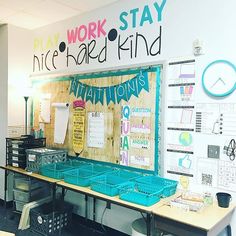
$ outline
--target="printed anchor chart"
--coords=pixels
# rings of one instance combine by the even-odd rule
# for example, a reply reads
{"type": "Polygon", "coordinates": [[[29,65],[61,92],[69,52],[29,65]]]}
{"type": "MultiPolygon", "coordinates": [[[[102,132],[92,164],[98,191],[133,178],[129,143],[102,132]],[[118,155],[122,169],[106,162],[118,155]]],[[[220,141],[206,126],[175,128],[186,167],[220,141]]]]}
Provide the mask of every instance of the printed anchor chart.
{"type": "Polygon", "coordinates": [[[214,134],[230,136],[234,136],[236,131],[236,105],[234,104],[212,104],[208,103],[210,104],[197,104],[196,107],[196,132],[198,133],[209,134],[214,134]]]}
{"type": "Polygon", "coordinates": [[[178,180],[181,176],[194,177],[195,174],[194,171],[196,163],[193,157],[194,152],[193,147],[193,140],[194,142],[193,134],[194,130],[195,94],[195,63],[194,59],[189,61],[185,61],[169,63],[168,72],[168,97],[166,114],[167,120],[167,136],[166,145],[167,159],[165,167],[167,174],[175,175],[178,180]]]}

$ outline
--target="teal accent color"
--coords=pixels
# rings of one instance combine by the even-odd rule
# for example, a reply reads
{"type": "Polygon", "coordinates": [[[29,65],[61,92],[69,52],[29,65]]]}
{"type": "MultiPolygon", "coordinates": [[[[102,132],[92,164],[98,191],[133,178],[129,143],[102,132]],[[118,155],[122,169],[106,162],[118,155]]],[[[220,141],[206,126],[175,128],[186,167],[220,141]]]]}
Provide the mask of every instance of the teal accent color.
{"type": "Polygon", "coordinates": [[[126,94],[127,90],[126,87],[126,83],[123,83],[115,86],[116,92],[117,103],[119,104],[121,100],[128,101],[127,96],[127,92],[126,94]]]}
{"type": "Polygon", "coordinates": [[[126,16],[127,18],[128,14],[127,12],[122,12],[120,15],[120,20],[123,24],[123,27],[122,25],[118,28],[121,30],[126,30],[128,27],[128,23],[125,18],[126,16]]]}
{"type": "Polygon", "coordinates": [[[140,26],[143,26],[146,21],[148,21],[150,25],[151,23],[152,25],[153,21],[152,16],[149,8],[148,5],[144,5],[146,6],[144,7],[140,23],[140,26]]]}
{"type": "Polygon", "coordinates": [[[71,82],[70,90],[69,94],[73,93],[76,98],[78,87],[78,79],[77,81],[74,77],[71,82]]]}
{"type": "Polygon", "coordinates": [[[136,23],[137,16],[137,12],[139,12],[139,8],[135,8],[135,9],[130,10],[130,14],[132,14],[132,27],[135,28],[136,28],[137,24],[136,23]]]}
{"type": "Polygon", "coordinates": [[[146,72],[155,72],[157,67],[142,67],[144,68],[130,69],[114,71],[102,72],[87,74],[81,74],[64,76],[60,77],[44,78],[32,80],[33,85],[42,84],[50,82],[66,81],[70,81],[74,78],[81,80],[84,79],[90,79],[101,78],[119,76],[126,75],[130,75],[139,73],[141,69],[146,72]]]}
{"type": "Polygon", "coordinates": [[[95,92],[94,87],[88,86],[87,85],[86,96],[86,101],[91,101],[92,105],[94,102],[94,95],[95,97],[94,92],[95,92]]]}
{"type": "Polygon", "coordinates": [[[95,103],[96,105],[99,101],[101,104],[102,106],[104,102],[104,92],[105,88],[101,88],[97,87],[95,89],[95,103]]]}
{"type": "Polygon", "coordinates": [[[236,66],[232,63],[226,60],[216,60],[212,62],[204,69],[202,76],[202,85],[204,90],[208,95],[216,97],[223,97],[227,96],[236,90],[236,81],[235,84],[230,90],[225,93],[219,94],[213,93],[211,92],[206,88],[204,80],[205,80],[205,76],[206,72],[209,68],[210,67],[213,65],[221,63],[226,63],[224,64],[228,65],[234,69],[236,73],[236,66]]]}
{"type": "Polygon", "coordinates": [[[78,89],[77,98],[81,97],[81,98],[83,101],[85,97],[85,93],[87,89],[87,85],[83,84],[79,82],[78,81],[79,86],[78,89]]]}
{"type": "Polygon", "coordinates": [[[147,90],[145,91],[149,92],[149,85],[148,74],[149,73],[140,71],[139,75],[137,75],[137,82],[138,94],[143,90],[141,89],[147,90]]]}
{"type": "Polygon", "coordinates": [[[128,102],[133,94],[134,96],[137,97],[138,97],[137,82],[137,75],[136,77],[126,82],[127,90],[127,96],[128,102]]]}
{"type": "Polygon", "coordinates": [[[71,160],[77,160],[86,162],[96,164],[101,164],[115,168],[121,169],[124,170],[136,171],[144,174],[154,174],[154,171],[148,170],[137,168],[125,166],[118,164],[117,164],[106,162],[99,161],[90,159],[87,157],[86,158],[77,156],[77,157],[72,156],[68,156],[68,159],[71,160]]]}
{"type": "Polygon", "coordinates": [[[158,20],[157,18],[158,22],[162,21],[162,12],[164,7],[166,3],[166,0],[163,0],[161,4],[161,5],[160,7],[156,1],[154,4],[154,6],[157,12],[158,18],[158,20]]]}
{"type": "Polygon", "coordinates": [[[156,70],[156,98],[155,121],[155,144],[154,157],[155,155],[154,162],[154,170],[155,174],[158,174],[159,158],[159,115],[160,97],[160,84],[161,76],[160,78],[161,69],[159,66],[156,70]]]}
{"type": "Polygon", "coordinates": [[[108,106],[111,101],[115,104],[116,104],[115,91],[115,86],[109,86],[111,87],[106,87],[106,101],[108,106]]]}

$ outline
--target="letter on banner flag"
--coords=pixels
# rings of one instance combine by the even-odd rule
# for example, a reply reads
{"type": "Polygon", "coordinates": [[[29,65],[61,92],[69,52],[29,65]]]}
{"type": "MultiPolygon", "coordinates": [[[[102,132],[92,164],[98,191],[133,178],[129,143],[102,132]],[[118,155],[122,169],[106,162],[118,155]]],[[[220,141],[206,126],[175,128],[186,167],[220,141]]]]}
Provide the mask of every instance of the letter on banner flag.
{"type": "Polygon", "coordinates": [[[111,100],[114,104],[116,103],[115,96],[115,87],[113,86],[109,86],[111,87],[106,87],[106,98],[107,104],[108,106],[111,100]]]}
{"type": "Polygon", "coordinates": [[[95,103],[96,105],[99,101],[101,104],[102,105],[103,105],[104,99],[104,88],[100,87],[102,88],[96,87],[95,88],[95,94],[94,92],[95,96],[95,103]]]}
{"type": "Polygon", "coordinates": [[[138,97],[137,82],[137,75],[136,77],[126,82],[127,94],[127,99],[129,100],[132,95],[136,96],[137,97],[138,97]]]}
{"type": "Polygon", "coordinates": [[[149,73],[140,71],[139,76],[138,74],[137,79],[138,94],[143,90],[141,89],[147,90],[145,91],[149,92],[149,87],[148,74],[149,73]]]}
{"type": "Polygon", "coordinates": [[[94,96],[95,88],[90,86],[87,86],[86,93],[86,101],[91,101],[92,105],[94,102],[94,96]]]}
{"type": "Polygon", "coordinates": [[[116,86],[116,91],[117,101],[118,105],[122,99],[126,101],[127,101],[126,87],[126,83],[122,83],[122,84],[116,86]]]}
{"type": "Polygon", "coordinates": [[[78,99],[80,96],[83,101],[85,97],[85,93],[86,91],[87,85],[81,84],[83,83],[78,82],[79,85],[78,90],[77,97],[78,99]]]}
{"type": "Polygon", "coordinates": [[[71,81],[70,92],[69,93],[70,95],[73,91],[74,96],[76,96],[78,87],[78,83],[79,83],[77,79],[76,78],[72,78],[74,79],[71,81]]]}

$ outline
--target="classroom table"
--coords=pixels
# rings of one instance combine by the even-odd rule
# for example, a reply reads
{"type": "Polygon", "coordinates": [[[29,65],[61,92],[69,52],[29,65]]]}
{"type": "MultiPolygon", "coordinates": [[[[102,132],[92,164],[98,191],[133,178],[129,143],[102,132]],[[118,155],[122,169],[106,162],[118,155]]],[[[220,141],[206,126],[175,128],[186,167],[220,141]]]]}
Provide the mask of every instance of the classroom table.
{"type": "Polygon", "coordinates": [[[213,205],[208,206],[204,208],[199,212],[185,211],[181,209],[176,207],[172,207],[167,204],[163,204],[162,206],[157,208],[154,205],[152,210],[153,210],[155,225],[158,229],[180,236],[217,236],[222,230],[226,228],[228,236],[232,236],[230,222],[236,205],[231,203],[228,208],[222,208],[217,205],[217,202],[214,202],[213,205]]]}
{"type": "MultiPolygon", "coordinates": [[[[0,168],[5,170],[5,178],[4,195],[4,203],[6,208],[6,204],[7,200],[6,198],[7,192],[7,180],[8,172],[18,173],[19,174],[42,181],[50,184],[52,191],[52,196],[53,202],[54,204],[56,197],[56,183],[61,180],[51,178],[35,173],[29,172],[21,168],[15,167],[8,165],[6,166],[0,166],[0,168]]],[[[55,209],[55,205],[53,204],[53,209],[55,209]]]]}
{"type": "MultiPolygon", "coordinates": [[[[96,199],[102,200],[106,202],[108,207],[113,204],[138,211],[146,214],[147,236],[151,235],[152,224],[156,224],[154,227],[166,232],[172,233],[178,236],[215,236],[225,228],[227,229],[228,236],[231,236],[231,231],[230,222],[236,205],[231,202],[229,208],[220,208],[215,201],[213,205],[206,207],[201,212],[187,212],[175,207],[171,207],[167,204],[171,199],[181,195],[177,193],[173,196],[163,199],[159,202],[151,206],[147,207],[122,200],[117,196],[113,197],[96,192],[87,187],[82,187],[67,183],[62,180],[55,179],[46,177],[39,174],[28,172],[20,168],[9,166],[0,166],[7,172],[14,172],[46,182],[51,184],[53,192],[53,201],[55,200],[56,188],[59,187],[62,189],[62,195],[64,199],[65,190],[70,190],[85,195],[86,199],[86,208],[87,206],[87,198],[92,197],[94,201],[93,207],[94,221],[96,216],[95,207],[96,199]]],[[[7,190],[5,189],[5,195],[7,190]]]]}
{"type": "MultiPolygon", "coordinates": [[[[83,194],[88,197],[92,197],[94,199],[93,210],[93,216],[95,217],[96,214],[95,209],[95,200],[97,199],[105,201],[109,207],[112,204],[118,205],[127,208],[147,214],[146,215],[147,236],[151,236],[152,218],[153,214],[152,213],[152,206],[149,206],[149,207],[136,204],[119,199],[118,195],[113,197],[94,191],[87,187],[82,187],[67,183],[63,181],[59,181],[61,182],[57,182],[57,186],[61,187],[63,191],[63,193],[65,189],[69,190],[83,194]]],[[[162,206],[163,204],[161,200],[160,202],[156,203],[155,206],[157,208],[162,206]]],[[[95,220],[95,218],[92,219],[95,220]]]]}

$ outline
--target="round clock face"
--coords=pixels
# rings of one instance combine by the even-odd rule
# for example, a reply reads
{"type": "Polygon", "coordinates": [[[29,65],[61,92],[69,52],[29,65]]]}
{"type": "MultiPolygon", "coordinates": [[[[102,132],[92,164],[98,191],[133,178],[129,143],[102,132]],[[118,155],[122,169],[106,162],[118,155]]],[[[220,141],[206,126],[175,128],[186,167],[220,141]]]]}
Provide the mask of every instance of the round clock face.
{"type": "Polygon", "coordinates": [[[221,97],[226,96],[233,92],[236,88],[236,68],[231,62],[223,60],[219,60],[211,63],[206,67],[203,73],[202,78],[202,83],[203,87],[206,92],[207,93],[213,96],[221,97]]]}

